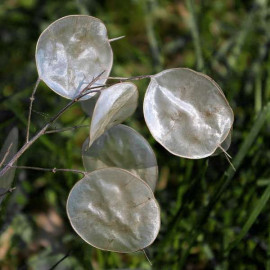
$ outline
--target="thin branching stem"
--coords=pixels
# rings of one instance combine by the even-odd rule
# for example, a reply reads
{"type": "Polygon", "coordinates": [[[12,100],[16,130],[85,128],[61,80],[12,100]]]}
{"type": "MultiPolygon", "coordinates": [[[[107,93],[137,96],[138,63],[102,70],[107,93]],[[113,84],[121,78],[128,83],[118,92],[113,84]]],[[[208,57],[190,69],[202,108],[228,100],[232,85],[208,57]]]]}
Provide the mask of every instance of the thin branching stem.
{"type": "Polygon", "coordinates": [[[229,155],[228,157],[225,153],[225,157],[228,162],[234,171],[236,172],[236,170],[233,164],[230,160],[229,155]]]}
{"type": "Polygon", "coordinates": [[[1,197],[9,193],[12,193],[16,188],[17,187],[13,187],[6,190],[6,191],[0,194],[0,198],[1,197]]]}
{"type": "Polygon", "coordinates": [[[145,250],[143,248],[142,251],[147,260],[152,267],[152,263],[145,250]]]}
{"type": "Polygon", "coordinates": [[[53,117],[47,122],[41,130],[22,146],[21,148],[11,159],[4,167],[0,172],[0,177],[2,177],[12,166],[27,149],[39,138],[43,135],[44,135],[48,128],[69,108],[75,103],[85,96],[91,93],[98,92],[100,92],[102,88],[100,88],[100,85],[98,90],[92,90],[93,88],[97,89],[97,87],[92,87],[93,84],[102,76],[105,71],[103,71],[86,86],[79,94],[79,95],[72,100],[53,117]]]}
{"type": "Polygon", "coordinates": [[[116,41],[120,40],[121,39],[125,38],[125,36],[122,36],[118,37],[110,39],[109,40],[110,43],[116,41]]]}
{"type": "Polygon", "coordinates": [[[226,159],[234,171],[236,171],[236,170],[233,164],[233,163],[229,160],[233,158],[227,153],[227,152],[220,144],[219,147],[224,154],[226,159]]]}
{"type": "Polygon", "coordinates": [[[73,130],[79,129],[80,128],[89,127],[89,125],[76,125],[78,126],[69,127],[60,129],[50,130],[45,132],[45,134],[51,134],[63,132],[73,130]]]}
{"type": "Polygon", "coordinates": [[[33,103],[35,99],[35,94],[39,84],[41,80],[39,77],[37,80],[31,96],[30,99],[30,104],[29,109],[28,120],[27,127],[26,138],[26,142],[30,141],[29,140],[29,132],[31,123],[31,119],[32,109],[33,103]]]}
{"type": "Polygon", "coordinates": [[[232,159],[232,158],[224,148],[220,145],[217,147],[220,148],[223,153],[229,158],[232,159]]]}
{"type": "Polygon", "coordinates": [[[149,78],[150,78],[154,75],[142,75],[138,76],[135,76],[127,78],[125,77],[107,77],[107,79],[114,80],[118,80],[122,82],[127,81],[133,81],[149,78]]]}
{"type": "Polygon", "coordinates": [[[72,252],[72,250],[69,250],[65,256],[64,256],[52,266],[49,270],[53,270],[54,269],[63,261],[67,258],[69,257],[72,252]]]}
{"type": "Polygon", "coordinates": [[[11,146],[12,148],[13,143],[11,143],[8,148],[1,162],[0,161],[0,166],[1,168],[4,163],[7,157],[10,152],[11,146]]]}
{"type": "Polygon", "coordinates": [[[24,166],[19,166],[13,165],[11,166],[12,168],[21,169],[33,170],[40,171],[45,171],[54,173],[61,172],[70,172],[74,173],[81,174],[84,176],[88,173],[86,172],[81,170],[73,169],[57,168],[44,168],[40,167],[24,166]]]}

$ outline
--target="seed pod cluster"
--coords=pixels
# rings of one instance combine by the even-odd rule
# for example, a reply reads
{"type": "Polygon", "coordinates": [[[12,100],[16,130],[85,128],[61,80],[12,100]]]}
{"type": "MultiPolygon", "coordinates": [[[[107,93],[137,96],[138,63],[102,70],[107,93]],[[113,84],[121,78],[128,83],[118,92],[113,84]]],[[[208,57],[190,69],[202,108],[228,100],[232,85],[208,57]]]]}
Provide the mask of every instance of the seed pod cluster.
{"type": "MultiPolygon", "coordinates": [[[[121,124],[136,111],[138,100],[138,91],[136,86],[131,82],[118,83],[106,88],[102,87],[106,82],[112,66],[113,56],[105,25],[98,19],[90,16],[71,15],[58,20],[50,25],[41,35],[38,41],[36,51],[36,60],[39,76],[50,88],[58,94],[69,99],[75,99],[90,80],[102,73],[102,76],[92,85],[101,91],[97,94],[89,93],[83,98],[82,108],[91,119],[90,132],[82,147],[82,158],[86,173],[85,177],[76,183],[69,194],[67,202],[67,214],[72,226],[79,236],[94,247],[117,252],[132,252],[143,249],[151,244],[157,236],[160,226],[160,210],[154,194],[158,176],[158,168],[155,154],[148,142],[132,128],[121,124]]],[[[205,158],[225,151],[229,148],[234,117],[233,112],[219,86],[208,76],[186,68],[176,68],[163,71],[152,76],[144,98],[143,111],[146,124],[155,140],[171,153],[180,157],[195,159],[205,158]]]]}

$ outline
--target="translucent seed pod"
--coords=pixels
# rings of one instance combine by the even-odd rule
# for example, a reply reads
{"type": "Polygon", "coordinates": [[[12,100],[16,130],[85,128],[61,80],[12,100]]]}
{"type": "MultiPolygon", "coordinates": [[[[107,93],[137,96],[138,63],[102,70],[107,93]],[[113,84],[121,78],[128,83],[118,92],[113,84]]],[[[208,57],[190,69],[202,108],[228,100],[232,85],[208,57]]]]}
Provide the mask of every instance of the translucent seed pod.
{"type": "Polygon", "coordinates": [[[90,132],[90,145],[100,136],[107,130],[112,127],[121,123],[126,119],[133,114],[137,107],[138,101],[138,91],[136,86],[132,83],[127,82],[125,83],[119,83],[112,86],[106,89],[102,90],[99,98],[94,109],[91,123],[90,132]]]}
{"type": "Polygon", "coordinates": [[[100,93],[96,93],[93,97],[87,100],[81,101],[80,104],[83,111],[91,118],[93,114],[94,108],[98,99],[100,95],[100,93]]]}
{"type": "Polygon", "coordinates": [[[232,126],[234,118],[233,112],[226,99],[223,93],[215,82],[207,76],[189,69],[183,68],[176,68],[163,71],[151,77],[151,81],[146,92],[143,105],[145,121],[151,133],[156,140],[171,153],[181,157],[196,159],[203,158],[212,155],[227,137],[232,126]]]}
{"type": "MultiPolygon", "coordinates": [[[[54,22],[43,31],[38,40],[36,48],[36,62],[39,76],[53,91],[62,96],[69,99],[73,99],[95,78],[104,71],[105,71],[101,78],[92,85],[94,87],[104,84],[111,70],[113,59],[113,53],[108,39],[106,27],[101,20],[90,16],[80,15],[71,15],[62,18],[54,22]]],[[[88,99],[94,94],[90,94],[83,97],[82,100],[88,99]]]]}
{"type": "Polygon", "coordinates": [[[158,233],[160,226],[160,209],[149,186],[143,181],[127,171],[117,168],[105,168],[90,173],[75,184],[70,193],[67,202],[67,213],[72,226],[81,238],[88,243],[93,246],[100,249],[124,253],[133,252],[143,249],[151,244],[155,239],[158,233]]]}
{"type": "Polygon", "coordinates": [[[151,188],[154,192],[158,176],[158,168],[156,158],[154,152],[149,144],[140,134],[130,127],[123,125],[118,125],[108,130],[101,136],[89,147],[89,139],[86,139],[82,147],[82,159],[85,170],[89,172],[99,169],[109,167],[117,167],[125,169],[145,181],[151,188]]]}

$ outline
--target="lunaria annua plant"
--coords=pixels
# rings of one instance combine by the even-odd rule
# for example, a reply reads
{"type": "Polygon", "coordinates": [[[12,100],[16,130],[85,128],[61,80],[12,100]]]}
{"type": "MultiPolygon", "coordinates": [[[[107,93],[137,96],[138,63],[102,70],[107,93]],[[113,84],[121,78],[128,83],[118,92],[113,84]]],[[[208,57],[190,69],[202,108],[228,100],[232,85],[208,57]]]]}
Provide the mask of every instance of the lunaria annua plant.
{"type": "MultiPolygon", "coordinates": [[[[154,152],[146,140],[134,130],[120,123],[133,114],[137,106],[138,96],[137,86],[129,82],[118,83],[110,86],[105,85],[111,70],[113,55],[105,26],[100,20],[90,16],[72,15],[58,20],[50,25],[40,36],[36,48],[36,60],[39,77],[56,93],[72,101],[47,123],[32,139],[28,141],[0,172],[0,177],[4,175],[29,146],[42,135],[61,114],[75,102],[82,101],[83,110],[91,117],[90,135],[85,141],[82,148],[82,157],[85,170],[83,179],[77,182],[70,192],[67,202],[67,214],[74,229],[86,242],[100,249],[121,252],[132,252],[143,249],[151,244],[157,236],[160,225],[160,210],[153,193],[157,182],[158,170],[154,152]]],[[[153,75],[140,76],[135,79],[151,78],[144,100],[143,111],[146,123],[153,137],[166,149],[173,154],[182,157],[196,159],[207,157],[218,153],[219,149],[225,153],[230,144],[233,119],[233,113],[222,91],[214,81],[206,75],[184,68],[175,68],[153,75]]],[[[12,131],[11,137],[16,137],[16,131],[12,131]]],[[[128,81],[135,78],[117,79],[128,81]]],[[[16,142],[9,153],[13,153],[16,142]]],[[[9,141],[3,146],[6,150],[9,141]]]]}

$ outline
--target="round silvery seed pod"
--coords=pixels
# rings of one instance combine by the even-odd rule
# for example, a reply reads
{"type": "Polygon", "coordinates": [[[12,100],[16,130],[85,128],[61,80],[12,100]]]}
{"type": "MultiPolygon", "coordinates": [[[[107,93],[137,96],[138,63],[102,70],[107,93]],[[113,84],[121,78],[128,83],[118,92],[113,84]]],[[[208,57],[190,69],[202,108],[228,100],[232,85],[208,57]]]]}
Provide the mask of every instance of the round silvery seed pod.
{"type": "Polygon", "coordinates": [[[233,112],[228,103],[223,93],[215,82],[207,76],[189,69],[183,68],[176,68],[163,71],[151,77],[151,81],[146,92],[143,104],[145,121],[151,133],[156,140],[171,153],[178,156],[195,159],[203,158],[212,155],[218,147],[225,139],[228,135],[232,126],[234,117],[233,112]]]}
{"type": "Polygon", "coordinates": [[[118,83],[106,89],[102,90],[99,98],[96,103],[93,113],[92,118],[90,130],[90,145],[100,136],[107,130],[112,127],[121,123],[127,118],[133,114],[137,107],[138,99],[138,92],[137,87],[132,83],[126,82],[124,83],[118,83]]]}
{"type": "MultiPolygon", "coordinates": [[[[38,40],[36,48],[36,62],[39,76],[53,91],[62,96],[69,99],[74,99],[80,92],[88,84],[96,77],[104,71],[101,78],[92,85],[96,86],[104,84],[111,70],[113,59],[113,55],[107,35],[107,31],[103,22],[96,18],[90,16],[80,15],[71,15],[62,18],[54,22],[43,31],[38,40]]],[[[88,99],[94,94],[90,94],[83,97],[82,100],[88,99]]]]}
{"type": "Polygon", "coordinates": [[[89,138],[86,139],[82,147],[82,159],[85,170],[90,172],[99,169],[109,167],[118,167],[127,170],[143,180],[151,187],[154,192],[158,176],[158,168],[156,158],[153,150],[149,144],[140,134],[130,127],[123,125],[118,125],[109,129],[101,136],[89,147],[89,138]]]}
{"type": "Polygon", "coordinates": [[[117,168],[105,168],[90,173],[75,184],[70,193],[67,202],[67,213],[72,226],[82,239],[96,248],[118,252],[126,253],[140,250],[150,245],[155,239],[158,233],[160,226],[160,209],[149,186],[143,181],[127,171],[117,168]]]}

